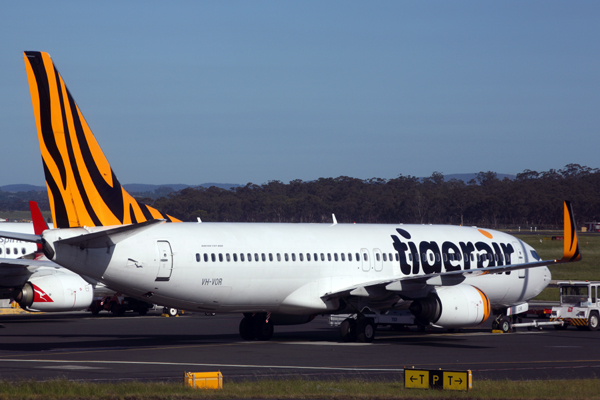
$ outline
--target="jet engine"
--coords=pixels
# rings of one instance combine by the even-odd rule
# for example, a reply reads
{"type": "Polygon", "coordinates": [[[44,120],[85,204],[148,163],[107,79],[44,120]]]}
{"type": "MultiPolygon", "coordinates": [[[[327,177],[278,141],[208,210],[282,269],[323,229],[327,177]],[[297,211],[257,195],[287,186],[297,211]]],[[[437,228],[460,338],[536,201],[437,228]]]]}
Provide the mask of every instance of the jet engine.
{"type": "Polygon", "coordinates": [[[91,303],[93,298],[93,286],[76,274],[66,273],[56,273],[50,275],[34,276],[25,284],[15,299],[22,308],[32,311],[40,311],[49,312],[82,310],[87,309],[91,303]]]}
{"type": "Polygon", "coordinates": [[[437,327],[448,328],[455,328],[479,325],[489,317],[491,309],[489,300],[486,294],[477,288],[473,286],[465,284],[460,284],[455,286],[449,286],[437,287],[424,298],[414,300],[410,307],[410,310],[419,322],[427,325],[431,324],[437,327]]]}

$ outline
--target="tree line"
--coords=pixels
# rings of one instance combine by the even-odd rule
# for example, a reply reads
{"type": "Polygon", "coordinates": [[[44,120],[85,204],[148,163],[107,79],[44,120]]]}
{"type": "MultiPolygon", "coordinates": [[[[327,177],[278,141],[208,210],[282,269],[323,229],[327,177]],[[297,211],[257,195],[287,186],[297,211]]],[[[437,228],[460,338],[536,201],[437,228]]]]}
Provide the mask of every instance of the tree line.
{"type": "MultiPolygon", "coordinates": [[[[196,221],[198,217],[207,222],[284,222],[323,223],[332,222],[332,213],[340,223],[402,223],[470,225],[493,228],[552,229],[561,228],[563,222],[562,201],[569,200],[573,203],[576,221],[579,226],[584,222],[600,220],[600,170],[575,164],[568,164],[563,169],[540,172],[526,170],[516,175],[516,179],[498,179],[496,172],[481,172],[469,182],[453,179],[446,181],[441,173],[437,172],[426,178],[402,175],[392,179],[373,178],[364,180],[345,176],[308,181],[294,180],[288,183],[273,181],[260,185],[252,184],[229,189],[196,187],[169,193],[170,188],[158,188],[163,197],[136,196],[139,200],[184,221],[196,221]]],[[[43,211],[49,210],[48,193],[32,191],[12,193],[0,191],[0,210],[29,210],[28,200],[36,200],[43,211]]]]}
{"type": "Polygon", "coordinates": [[[563,169],[540,172],[525,170],[513,179],[498,179],[495,172],[481,172],[469,182],[455,179],[446,181],[441,173],[437,172],[426,178],[402,175],[392,179],[373,178],[364,180],[343,176],[335,178],[323,178],[313,181],[294,180],[286,184],[279,181],[272,181],[261,185],[251,184],[227,190],[215,187],[205,188],[188,188],[157,199],[141,199],[160,210],[185,221],[196,221],[198,217],[207,222],[291,222],[314,223],[331,222],[333,213],[339,223],[403,223],[473,225],[494,228],[554,229],[562,227],[563,219],[562,204],[565,199],[573,203],[578,225],[600,219],[600,170],[569,163],[563,169]]]}

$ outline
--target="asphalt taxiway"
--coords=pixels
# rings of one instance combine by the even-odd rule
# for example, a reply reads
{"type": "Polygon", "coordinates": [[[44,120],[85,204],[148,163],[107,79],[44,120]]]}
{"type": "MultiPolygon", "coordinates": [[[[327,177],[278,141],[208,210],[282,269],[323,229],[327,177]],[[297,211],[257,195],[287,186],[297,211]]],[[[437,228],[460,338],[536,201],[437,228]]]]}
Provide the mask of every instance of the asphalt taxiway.
{"type": "Polygon", "coordinates": [[[600,373],[600,332],[580,331],[572,328],[562,331],[551,329],[503,334],[492,334],[488,326],[451,333],[440,331],[430,332],[379,330],[373,343],[341,343],[337,329],[329,326],[327,318],[318,317],[309,324],[293,326],[277,326],[272,340],[267,342],[242,341],[237,332],[241,315],[225,315],[207,316],[202,313],[189,313],[182,316],[166,318],[152,312],[143,317],[132,314],[118,317],[107,314],[94,315],[82,313],[7,315],[0,316],[0,378],[5,379],[28,379],[43,380],[55,378],[90,381],[140,380],[145,381],[180,381],[184,372],[221,371],[226,379],[234,380],[264,378],[304,377],[313,379],[348,378],[359,377],[365,379],[402,379],[404,368],[462,370],[471,369],[475,381],[481,379],[555,379],[596,378],[600,373]]]}

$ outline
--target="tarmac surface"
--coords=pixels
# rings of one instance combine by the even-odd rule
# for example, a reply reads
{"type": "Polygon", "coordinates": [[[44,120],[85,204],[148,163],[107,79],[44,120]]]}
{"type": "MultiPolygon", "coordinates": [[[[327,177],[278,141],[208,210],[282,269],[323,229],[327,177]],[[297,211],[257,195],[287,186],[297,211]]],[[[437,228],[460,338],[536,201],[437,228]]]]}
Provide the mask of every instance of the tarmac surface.
{"type": "Polygon", "coordinates": [[[9,380],[26,379],[45,380],[55,378],[88,381],[181,381],[185,372],[222,371],[225,380],[301,377],[312,379],[358,378],[365,379],[402,379],[404,368],[459,370],[472,370],[474,382],[481,379],[556,379],[597,378],[600,374],[600,332],[580,331],[572,328],[562,331],[549,327],[541,331],[521,329],[518,333],[492,334],[488,322],[485,326],[452,333],[441,331],[423,332],[380,329],[373,343],[341,343],[337,328],[330,327],[327,318],[318,317],[309,324],[290,326],[276,326],[272,341],[242,341],[237,332],[242,315],[225,315],[207,316],[202,313],[190,313],[177,317],[162,318],[159,312],[151,312],[144,317],[129,313],[121,317],[103,313],[97,316],[83,313],[0,315],[0,378],[9,380]]]}

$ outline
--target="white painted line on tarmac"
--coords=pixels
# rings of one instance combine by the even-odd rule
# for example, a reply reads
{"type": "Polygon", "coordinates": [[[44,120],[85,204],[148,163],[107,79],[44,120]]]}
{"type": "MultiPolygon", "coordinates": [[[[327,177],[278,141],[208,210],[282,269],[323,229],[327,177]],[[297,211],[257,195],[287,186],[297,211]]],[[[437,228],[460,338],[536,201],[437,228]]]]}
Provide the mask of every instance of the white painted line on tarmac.
{"type": "MultiPolygon", "coordinates": [[[[304,345],[327,346],[366,346],[375,345],[374,343],[358,343],[352,342],[348,343],[340,342],[313,341],[309,341],[287,342],[283,342],[271,341],[271,343],[290,345],[304,345]]],[[[387,345],[389,344],[383,343],[377,343],[376,345],[387,345]]]]}
{"type": "Polygon", "coordinates": [[[82,366],[78,365],[63,365],[59,366],[53,365],[52,366],[48,366],[36,367],[39,368],[53,369],[68,370],[86,370],[95,369],[93,370],[102,369],[107,369],[109,368],[99,367],[82,366]]]}
{"type": "Polygon", "coordinates": [[[147,365],[154,366],[158,365],[171,366],[215,367],[244,368],[257,368],[280,369],[320,370],[341,371],[372,371],[395,372],[403,372],[405,368],[367,368],[345,367],[328,367],[304,366],[261,365],[231,364],[186,363],[164,362],[118,361],[113,361],[91,360],[87,361],[75,360],[53,360],[31,359],[0,359],[0,363],[45,363],[60,364],[64,363],[73,364],[84,364],[107,365],[113,364],[124,365],[147,365]]]}

